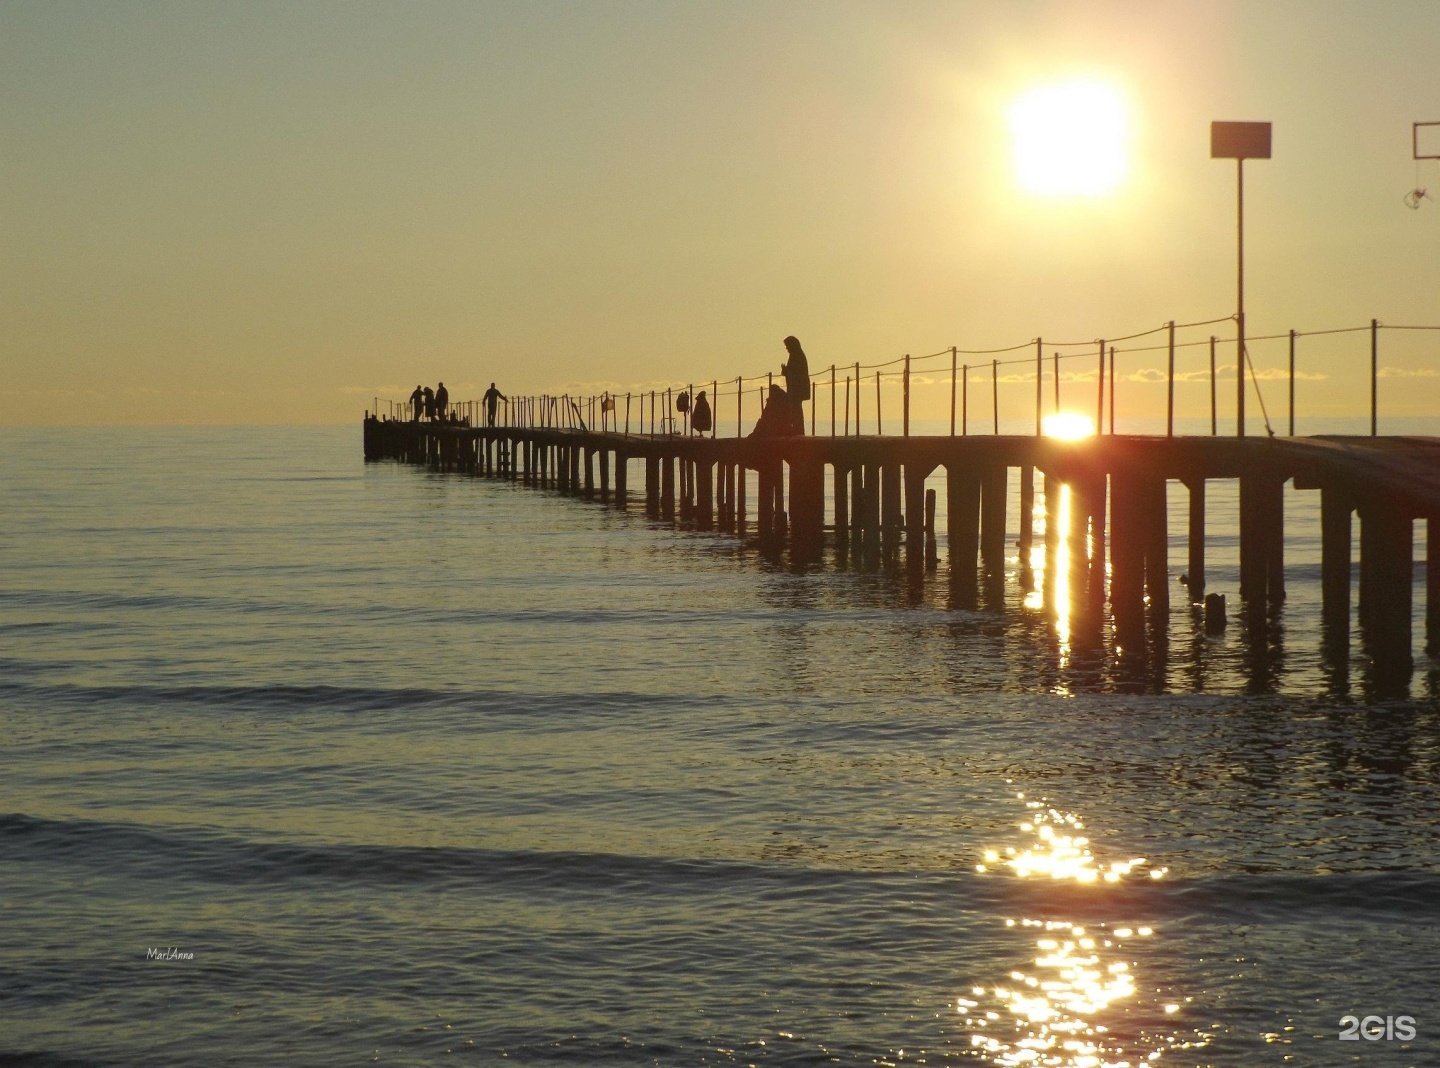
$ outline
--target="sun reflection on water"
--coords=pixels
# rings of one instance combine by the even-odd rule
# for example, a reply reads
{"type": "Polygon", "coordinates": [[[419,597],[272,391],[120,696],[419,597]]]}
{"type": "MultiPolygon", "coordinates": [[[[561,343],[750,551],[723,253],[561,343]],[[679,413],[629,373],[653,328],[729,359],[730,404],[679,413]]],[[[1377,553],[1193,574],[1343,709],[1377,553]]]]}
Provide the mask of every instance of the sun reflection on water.
{"type": "MultiPolygon", "coordinates": [[[[957,998],[957,1008],[971,1031],[971,1048],[984,1060],[1013,1068],[1132,1068],[1157,1062],[1167,1051],[1207,1046],[1208,1035],[1173,1031],[1174,1019],[1188,999],[1160,998],[1158,990],[1139,995],[1130,948],[1156,935],[1151,926],[1100,923],[1092,929],[1067,919],[1006,919],[1006,927],[1024,931],[1033,939],[1033,968],[1012,970],[1003,982],[971,988],[970,996],[957,998]]],[[[1018,795],[1029,811],[1019,828],[1027,837],[1020,845],[986,850],[977,872],[1007,872],[1020,879],[1046,878],[1097,887],[1142,879],[1146,882],[1164,878],[1168,871],[1138,857],[1103,862],[1094,855],[1079,816],[1018,795]]]]}

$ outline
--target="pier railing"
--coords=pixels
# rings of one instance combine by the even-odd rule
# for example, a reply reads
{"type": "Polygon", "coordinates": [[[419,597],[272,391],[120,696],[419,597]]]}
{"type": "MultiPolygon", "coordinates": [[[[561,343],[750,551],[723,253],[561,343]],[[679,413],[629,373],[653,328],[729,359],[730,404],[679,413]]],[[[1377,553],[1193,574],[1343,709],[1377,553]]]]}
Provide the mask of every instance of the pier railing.
{"type": "MultiPolygon", "coordinates": [[[[1233,348],[1235,337],[1193,332],[1235,321],[1232,317],[1163,325],[1109,339],[1053,342],[1040,338],[997,349],[950,348],[871,363],[833,364],[810,374],[809,433],[836,436],[910,436],[916,399],[923,398],[928,412],[948,410],[949,436],[1000,432],[1033,415],[1034,434],[1043,434],[1045,416],[1063,410],[1093,412],[1095,434],[1117,433],[1117,381],[1127,389],[1165,385],[1165,434],[1176,434],[1177,391],[1208,386],[1208,398],[1186,403],[1188,412],[1208,410],[1210,435],[1222,433],[1222,395],[1234,398],[1223,406],[1237,436],[1245,436],[1245,394],[1252,390],[1268,433],[1296,434],[1297,384],[1329,377],[1305,368],[1305,339],[1355,335],[1355,386],[1368,381],[1369,433],[1379,434],[1380,379],[1392,376],[1440,377],[1440,367],[1381,367],[1381,335],[1388,332],[1440,331],[1440,326],[1383,324],[1377,320],[1356,326],[1247,337],[1246,367],[1217,362],[1217,352],[1233,348]],[[1272,414],[1260,383],[1284,383],[1284,403],[1272,414]],[[1258,367],[1247,347],[1282,350],[1285,360],[1258,367]],[[1136,357],[1154,358],[1163,353],[1164,369],[1139,365],[1136,357]]],[[[577,429],[644,435],[691,435],[690,409],[698,391],[705,391],[713,417],[707,437],[743,436],[762,410],[776,373],[658,384],[646,389],[511,396],[497,404],[492,417],[481,399],[454,401],[445,415],[463,425],[577,429]],[[682,393],[692,400],[690,406],[678,403],[682,393]]],[[[376,416],[394,421],[416,417],[407,400],[375,398],[376,416]]]]}

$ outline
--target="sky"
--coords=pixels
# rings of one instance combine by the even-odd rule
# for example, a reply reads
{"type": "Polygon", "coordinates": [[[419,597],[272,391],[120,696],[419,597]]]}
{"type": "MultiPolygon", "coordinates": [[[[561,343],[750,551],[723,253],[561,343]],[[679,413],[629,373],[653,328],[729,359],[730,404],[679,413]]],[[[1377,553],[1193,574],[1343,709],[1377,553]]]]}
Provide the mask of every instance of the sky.
{"type": "MultiPolygon", "coordinates": [[[[1411,123],[1440,119],[1440,5],[1431,0],[1185,2],[665,2],[101,3],[0,0],[0,423],[291,423],[356,421],[375,401],[443,380],[455,398],[478,396],[492,380],[507,394],[640,390],[779,370],[786,334],[801,338],[813,369],[1046,340],[1077,343],[1232,315],[1235,309],[1235,163],[1209,159],[1209,123],[1215,119],[1273,121],[1274,158],[1246,163],[1248,329],[1252,335],[1384,325],[1440,325],[1440,203],[1407,209],[1404,194],[1424,185],[1440,198],[1440,162],[1412,160],[1411,123]],[[1034,87],[1080,79],[1110,87],[1127,109],[1126,177],[1103,195],[1037,194],[1017,179],[1009,114],[1034,87]]],[[[1301,411],[1363,415],[1368,405],[1369,332],[1299,339],[1301,411]]],[[[1399,415],[1440,415],[1440,332],[1381,331],[1382,411],[1399,415]]],[[[1205,337],[1233,330],[1224,322],[1180,331],[1181,415],[1208,414],[1205,337]]],[[[1166,353],[1122,351],[1119,415],[1154,414],[1166,353]]],[[[948,358],[917,365],[916,418],[947,409],[948,358]]],[[[1284,407],[1285,340],[1251,347],[1268,405],[1284,407]]],[[[1093,393],[1093,357],[1063,362],[1065,405],[1093,393]]],[[[1005,368],[1005,415],[1034,402],[1019,365],[1005,368]]]]}

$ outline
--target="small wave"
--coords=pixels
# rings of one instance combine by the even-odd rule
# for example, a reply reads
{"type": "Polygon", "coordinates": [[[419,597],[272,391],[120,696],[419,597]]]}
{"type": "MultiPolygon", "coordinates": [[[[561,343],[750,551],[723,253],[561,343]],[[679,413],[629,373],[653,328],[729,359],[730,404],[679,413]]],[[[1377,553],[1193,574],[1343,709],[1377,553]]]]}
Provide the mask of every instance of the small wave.
{"type": "MultiPolygon", "coordinates": [[[[575,712],[580,706],[588,714],[682,705],[702,698],[621,692],[588,692],[577,694],[411,688],[381,688],[322,685],[195,685],[165,686],[145,685],[89,686],[74,684],[49,684],[11,679],[0,681],[0,698],[43,700],[47,707],[74,707],[115,706],[136,707],[179,706],[250,712],[328,711],[359,714],[376,711],[438,709],[482,712],[487,716],[556,716],[575,712]]],[[[724,699],[706,695],[702,702],[710,708],[724,699]]]]}

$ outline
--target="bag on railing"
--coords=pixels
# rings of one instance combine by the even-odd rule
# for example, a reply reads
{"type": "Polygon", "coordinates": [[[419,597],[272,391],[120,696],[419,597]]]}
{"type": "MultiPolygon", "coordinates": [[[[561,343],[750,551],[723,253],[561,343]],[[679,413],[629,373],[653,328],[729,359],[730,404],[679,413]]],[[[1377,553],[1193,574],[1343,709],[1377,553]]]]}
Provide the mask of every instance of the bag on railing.
{"type": "Polygon", "coordinates": [[[674,404],[676,411],[683,414],[690,410],[690,395],[686,392],[682,391],[676,396],[674,404]]]}

